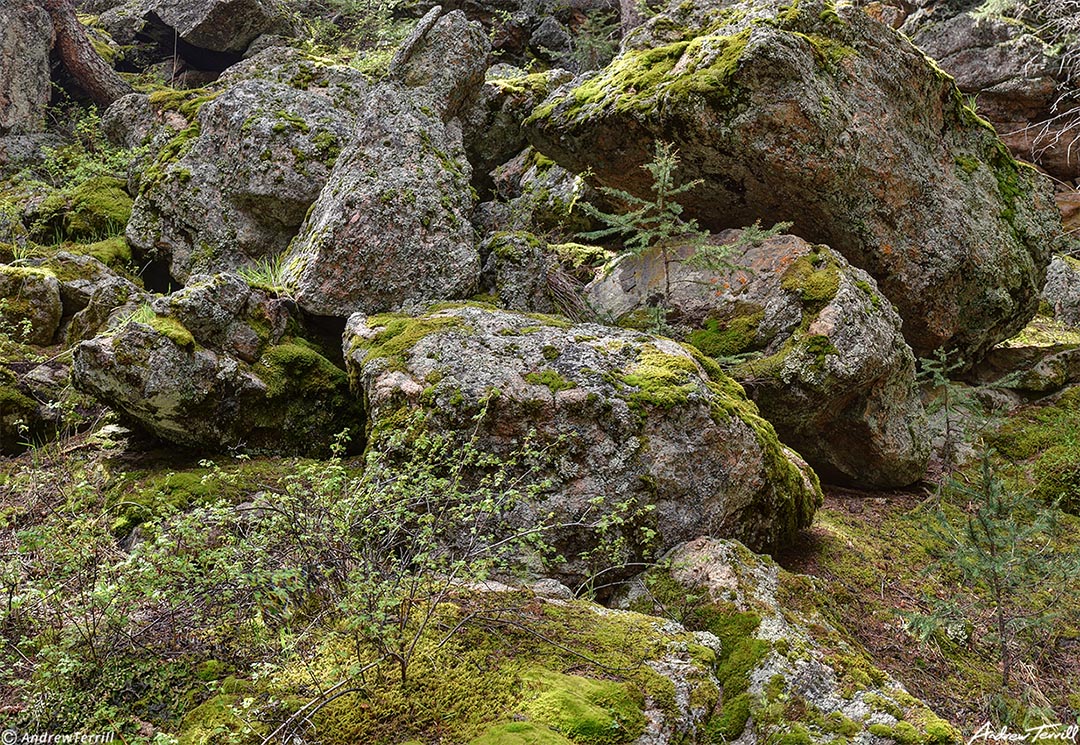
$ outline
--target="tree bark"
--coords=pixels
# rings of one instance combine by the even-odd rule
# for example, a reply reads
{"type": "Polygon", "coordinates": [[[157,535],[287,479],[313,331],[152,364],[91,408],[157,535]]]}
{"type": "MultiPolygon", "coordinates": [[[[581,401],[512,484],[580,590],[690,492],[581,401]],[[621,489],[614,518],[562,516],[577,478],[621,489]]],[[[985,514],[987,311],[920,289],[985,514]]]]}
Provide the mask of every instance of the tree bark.
{"type": "Polygon", "coordinates": [[[70,0],[43,0],[43,4],[53,23],[56,38],[55,47],[64,66],[78,84],[100,108],[106,108],[119,98],[134,91],[95,50],[84,28],[77,18],[75,9],[70,0]]]}
{"type": "Polygon", "coordinates": [[[643,23],[644,17],[641,11],[641,5],[639,0],[619,0],[621,33],[624,36],[643,23]]]}

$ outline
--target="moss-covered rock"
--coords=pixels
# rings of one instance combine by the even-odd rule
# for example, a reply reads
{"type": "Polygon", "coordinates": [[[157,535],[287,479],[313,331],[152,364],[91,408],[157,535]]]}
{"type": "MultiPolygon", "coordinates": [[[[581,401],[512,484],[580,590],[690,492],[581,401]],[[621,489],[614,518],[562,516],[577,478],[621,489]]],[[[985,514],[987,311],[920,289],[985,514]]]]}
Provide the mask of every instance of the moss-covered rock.
{"type": "Polygon", "coordinates": [[[691,629],[711,632],[721,640],[717,674],[722,693],[722,705],[705,727],[714,741],[750,740],[778,743],[828,743],[840,738],[861,739],[873,734],[906,743],[891,733],[904,733],[915,743],[960,743],[959,733],[904,690],[902,685],[874,665],[868,655],[838,624],[824,595],[811,578],[787,573],[769,559],[756,556],[736,542],[702,539],[674,548],[661,564],[633,582],[622,602],[639,611],[668,613],[691,629]]]}
{"type": "Polygon", "coordinates": [[[52,272],[44,268],[0,265],[0,322],[3,326],[0,333],[17,343],[48,345],[54,341],[63,313],[59,282],[52,272]]]}
{"type": "Polygon", "coordinates": [[[131,196],[127,193],[125,181],[117,178],[98,176],[81,182],[74,186],[51,193],[36,209],[37,239],[50,242],[56,238],[78,241],[104,239],[122,233],[131,215],[133,202],[131,196]]]}
{"type": "Polygon", "coordinates": [[[278,82],[242,79],[223,91],[193,97],[190,91],[165,91],[150,96],[150,102],[160,110],[172,106],[192,122],[161,148],[154,163],[139,176],[140,190],[126,234],[131,244],[143,254],[167,262],[173,277],[183,282],[192,274],[249,268],[285,250],[320,191],[355,122],[356,100],[340,105],[330,98],[337,89],[306,91],[278,82]]]}
{"type": "Polygon", "coordinates": [[[258,452],[293,453],[327,453],[336,435],[345,429],[362,430],[361,404],[350,394],[346,374],[301,338],[294,336],[299,330],[290,302],[250,288],[244,281],[232,275],[201,277],[183,290],[139,308],[104,335],[79,344],[75,350],[74,381],[164,439],[193,447],[243,449],[258,452]]]}
{"type": "Polygon", "coordinates": [[[727,245],[729,268],[710,269],[694,263],[694,247],[677,246],[624,256],[610,263],[584,291],[590,307],[623,326],[646,328],[655,325],[658,311],[673,336],[688,341],[709,357],[717,358],[734,378],[741,382],[784,442],[797,449],[824,477],[876,487],[905,486],[923,477],[930,451],[925,412],[915,382],[915,360],[901,333],[901,323],[891,304],[881,295],[873,279],[826,246],[810,244],[791,234],[751,240],[752,232],[730,230],[712,237],[711,251],[727,245]]]}
{"type": "Polygon", "coordinates": [[[598,183],[649,199],[652,177],[640,167],[651,160],[656,141],[672,142],[683,158],[678,177],[703,183],[678,196],[687,216],[714,230],[761,221],[790,220],[801,237],[826,244],[875,278],[882,293],[900,312],[905,338],[920,357],[941,346],[973,359],[1020,328],[1035,312],[1050,248],[1061,228],[1047,180],[1013,160],[991,127],[974,115],[952,81],[918,51],[858,9],[820,0],[766,0],[744,8],[703,0],[673,1],[624,40],[622,53],[604,70],[579,76],[538,105],[524,125],[534,147],[574,173],[589,172],[598,183]],[[958,159],[971,167],[942,168],[958,159]]]}
{"type": "Polygon", "coordinates": [[[593,325],[572,325],[558,318],[504,312],[480,305],[449,307],[419,316],[352,316],[345,339],[346,364],[356,390],[367,401],[372,445],[385,441],[408,411],[423,410],[430,430],[469,433],[478,427],[479,446],[503,453],[533,432],[553,460],[541,476],[555,479],[551,489],[510,519],[521,526],[553,511],[556,521],[581,525],[558,531],[556,547],[568,562],[553,569],[559,576],[578,579],[587,572],[581,556],[595,549],[599,537],[585,525],[594,519],[615,521],[625,560],[636,560],[702,532],[740,537],[760,547],[783,545],[808,523],[819,498],[816,477],[778,438],[737,385],[704,357],[667,339],[593,325]]]}

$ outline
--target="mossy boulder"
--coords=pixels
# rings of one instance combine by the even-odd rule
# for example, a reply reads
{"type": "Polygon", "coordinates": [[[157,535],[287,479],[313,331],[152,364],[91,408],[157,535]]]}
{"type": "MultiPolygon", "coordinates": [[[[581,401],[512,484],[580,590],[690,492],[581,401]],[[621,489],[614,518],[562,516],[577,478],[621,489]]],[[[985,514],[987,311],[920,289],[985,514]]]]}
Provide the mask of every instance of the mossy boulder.
{"type": "Polygon", "coordinates": [[[730,269],[708,269],[692,263],[693,247],[673,247],[665,275],[663,256],[658,249],[639,255],[625,255],[610,264],[586,290],[588,305],[613,322],[629,325],[649,323],[654,317],[652,306],[660,297],[669,309],[667,321],[674,334],[720,362],[744,387],[784,442],[795,448],[824,477],[874,487],[892,487],[910,484],[923,476],[930,453],[925,411],[915,384],[915,360],[902,335],[900,318],[869,275],[855,268],[825,245],[811,245],[795,236],[781,235],[754,242],[747,233],[731,230],[712,237],[716,246],[728,245],[730,269]]]}
{"type": "Polygon", "coordinates": [[[562,527],[552,539],[567,563],[550,569],[562,579],[578,581],[589,572],[582,556],[598,546],[597,520],[610,524],[621,539],[620,560],[636,562],[699,533],[737,537],[763,550],[784,545],[808,525],[821,496],[816,477],[795,453],[784,446],[737,384],[699,353],[668,339],[591,324],[574,325],[555,317],[509,313],[486,306],[452,306],[423,315],[352,316],[345,332],[346,365],[355,386],[368,405],[370,445],[377,448],[411,412],[423,411],[428,429],[466,434],[476,429],[480,449],[507,454],[534,431],[537,445],[549,450],[552,460],[539,477],[553,479],[551,489],[510,517],[514,528],[533,524],[551,513],[562,527]]]}
{"type": "Polygon", "coordinates": [[[1015,161],[987,123],[976,116],[950,79],[896,33],[853,7],[835,7],[824,0],[768,0],[750,7],[724,7],[704,0],[674,3],[624,39],[623,51],[605,70],[584,75],[553,92],[524,123],[533,146],[575,173],[590,169],[600,183],[649,198],[652,178],[640,167],[651,160],[656,141],[673,142],[683,158],[677,177],[705,181],[679,197],[686,214],[712,230],[785,220],[794,222],[793,232],[814,243],[825,243],[872,276],[904,320],[903,334],[918,357],[944,346],[971,360],[1020,329],[1035,312],[1051,246],[1061,230],[1048,179],[1015,161]]]}
{"type": "MultiPolygon", "coordinates": [[[[557,312],[558,308],[552,287],[557,265],[554,254],[547,249],[546,240],[525,231],[501,231],[488,236],[480,245],[481,255],[485,257],[480,286],[481,292],[491,298],[500,307],[517,311],[548,313],[557,312]]],[[[573,297],[572,291],[567,293],[568,297],[573,297]]],[[[573,290],[569,284],[566,289],[573,290]]]]}
{"type": "MultiPolygon", "coordinates": [[[[144,255],[167,263],[173,277],[183,283],[193,274],[252,267],[285,250],[321,189],[356,120],[352,112],[319,91],[299,90],[287,84],[262,80],[243,80],[193,110],[193,123],[174,136],[140,178],[140,189],[126,233],[129,242],[144,255]]],[[[162,98],[157,105],[168,111],[169,100],[162,98]]]]}
{"type": "Polygon", "coordinates": [[[470,187],[471,169],[465,157],[460,126],[454,117],[464,96],[481,85],[488,45],[478,25],[469,23],[459,10],[441,17],[434,12],[399,49],[388,80],[375,88],[366,99],[362,118],[289,250],[290,283],[295,286],[297,301],[304,310],[317,315],[346,316],[351,313],[395,310],[411,302],[470,297],[475,291],[480,269],[475,235],[469,219],[475,197],[470,187]],[[432,63],[433,49],[444,56],[432,63]]]}
{"type": "Polygon", "coordinates": [[[59,281],[53,273],[44,268],[0,265],[0,321],[3,325],[3,334],[17,342],[45,346],[52,343],[57,333],[63,313],[59,281]]]}
{"type": "Polygon", "coordinates": [[[56,237],[76,241],[90,241],[108,238],[122,232],[132,213],[132,200],[126,189],[126,182],[121,179],[103,176],[96,176],[81,182],[77,185],[53,192],[32,211],[37,229],[36,238],[42,241],[53,241],[56,237]]]}
{"type": "Polygon", "coordinates": [[[960,733],[912,696],[897,681],[874,665],[866,651],[839,626],[814,578],[787,573],[767,557],[756,556],[738,542],[701,538],[673,549],[660,564],[632,582],[620,602],[640,612],[671,614],[689,629],[714,633],[721,642],[716,674],[722,689],[722,705],[705,727],[713,742],[750,742],[825,743],[842,741],[876,741],[878,737],[899,742],[945,745],[962,743],[960,733]]]}
{"type": "Polygon", "coordinates": [[[291,302],[250,288],[236,276],[195,277],[186,289],[143,306],[104,334],[79,344],[75,349],[73,379],[79,388],[93,394],[161,438],[186,446],[207,449],[240,449],[256,452],[314,454],[327,453],[339,431],[362,428],[360,405],[350,394],[346,374],[301,337],[291,302]]]}

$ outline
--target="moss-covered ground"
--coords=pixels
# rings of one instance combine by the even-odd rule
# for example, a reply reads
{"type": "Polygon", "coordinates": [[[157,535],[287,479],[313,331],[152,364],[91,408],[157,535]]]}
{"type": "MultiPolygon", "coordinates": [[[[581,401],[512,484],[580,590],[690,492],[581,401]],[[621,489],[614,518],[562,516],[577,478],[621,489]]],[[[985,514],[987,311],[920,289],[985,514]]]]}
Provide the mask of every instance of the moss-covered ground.
{"type": "MultiPolygon", "coordinates": [[[[940,561],[945,545],[935,517],[939,506],[951,524],[961,527],[975,508],[969,491],[953,488],[936,489],[933,484],[909,491],[870,493],[830,488],[811,528],[799,543],[778,557],[784,567],[825,579],[837,615],[846,628],[872,653],[875,661],[946,718],[969,733],[988,720],[1016,726],[1047,720],[1072,724],[1080,719],[1080,593],[1066,587],[1052,609],[1046,607],[1045,587],[1016,599],[1036,616],[1055,620],[1016,637],[1020,674],[1014,672],[1012,685],[1004,688],[994,633],[993,607],[987,587],[961,584],[958,574],[940,561]],[[939,600],[950,600],[964,610],[963,620],[946,625],[923,642],[908,632],[904,614],[927,614],[939,600]]],[[[992,463],[1007,489],[1033,491],[1044,498],[1071,497],[1076,463],[1080,463],[1080,410],[1074,390],[1053,403],[1019,409],[987,437],[998,452],[992,463]]],[[[1058,512],[1060,531],[1047,548],[1059,553],[1080,551],[1080,518],[1058,512]]],[[[971,463],[953,476],[967,488],[976,483],[980,465],[971,463]]]]}

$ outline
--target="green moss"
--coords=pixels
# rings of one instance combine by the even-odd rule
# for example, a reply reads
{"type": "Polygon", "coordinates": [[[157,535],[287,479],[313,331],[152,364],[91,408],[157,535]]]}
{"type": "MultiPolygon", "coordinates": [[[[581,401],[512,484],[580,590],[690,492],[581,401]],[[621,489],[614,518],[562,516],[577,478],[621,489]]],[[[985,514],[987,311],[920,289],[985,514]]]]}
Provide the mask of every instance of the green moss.
{"type": "Polygon", "coordinates": [[[694,331],[687,335],[687,341],[709,357],[729,357],[753,350],[756,345],[758,329],[764,318],[764,310],[749,315],[739,316],[729,320],[707,319],[703,328],[694,331]]]}
{"type": "Polygon", "coordinates": [[[199,126],[197,122],[180,131],[167,143],[162,147],[153,163],[140,175],[139,184],[140,191],[144,192],[168,178],[173,172],[173,165],[186,155],[199,137],[201,131],[199,126]]]}
{"type": "Polygon", "coordinates": [[[625,683],[593,679],[575,675],[568,675],[538,668],[521,676],[536,692],[535,698],[527,701],[523,710],[529,718],[563,734],[574,742],[583,745],[617,745],[634,741],[644,730],[645,721],[642,711],[643,702],[625,683]]]}
{"type": "Polygon", "coordinates": [[[876,308],[881,308],[881,298],[874,290],[873,286],[868,282],[864,280],[856,280],[855,285],[859,289],[870,298],[872,305],[876,308]]]}
{"type": "Polygon", "coordinates": [[[558,244],[549,244],[548,248],[553,252],[561,263],[571,269],[579,269],[584,267],[597,268],[608,262],[612,257],[612,252],[598,246],[575,243],[562,243],[558,244]]]}
{"type": "Polygon", "coordinates": [[[78,254],[87,255],[113,268],[120,268],[128,265],[132,260],[131,248],[122,234],[104,240],[88,244],[74,244],[70,246],[65,246],[65,249],[78,254]]]}
{"type": "Polygon", "coordinates": [[[255,368],[255,372],[268,385],[267,396],[272,399],[297,395],[316,396],[335,393],[348,386],[346,373],[310,347],[296,343],[286,343],[271,347],[264,352],[255,368]]]}
{"type": "Polygon", "coordinates": [[[725,698],[720,714],[711,718],[708,723],[705,730],[710,742],[719,744],[729,742],[736,739],[742,735],[750,718],[750,697],[748,693],[743,693],[730,698],[725,698]]]}
{"type": "Polygon", "coordinates": [[[562,121],[570,121],[584,114],[591,114],[600,108],[623,112],[652,113],[663,107],[665,103],[700,96],[714,104],[725,102],[735,94],[736,90],[733,80],[749,39],[750,29],[731,36],[705,36],[645,50],[632,50],[619,55],[607,68],[569,93],[539,106],[527,120],[527,124],[554,117],[562,121]]]}
{"type": "Polygon", "coordinates": [[[292,129],[307,134],[310,130],[310,125],[300,116],[292,112],[282,110],[275,112],[276,123],[272,126],[272,131],[279,133],[292,129]]]}
{"type": "Polygon", "coordinates": [[[165,336],[182,348],[189,349],[194,349],[195,345],[195,339],[188,329],[177,319],[170,317],[154,315],[147,323],[151,328],[165,336]]]}
{"type": "Polygon", "coordinates": [[[311,139],[313,145],[315,146],[318,157],[329,166],[333,166],[341,152],[341,144],[337,136],[333,133],[329,131],[322,131],[315,134],[311,139]]]}
{"type": "Polygon", "coordinates": [[[250,718],[244,718],[239,715],[242,696],[236,695],[220,694],[208,700],[188,713],[183,719],[179,739],[179,745],[243,745],[260,742],[262,733],[254,729],[249,722],[250,718]]]}
{"type": "Polygon", "coordinates": [[[106,237],[120,233],[130,218],[133,201],[126,191],[126,185],[123,180],[99,175],[67,189],[52,192],[38,207],[38,229],[35,234],[39,240],[51,240],[57,237],[76,241],[106,237]]]}
{"type": "Polygon", "coordinates": [[[775,733],[769,736],[766,741],[767,745],[813,745],[813,740],[807,730],[802,726],[795,724],[790,724],[788,732],[775,733]]]}
{"type": "Polygon", "coordinates": [[[548,387],[551,391],[553,395],[560,391],[575,388],[578,384],[563,377],[557,372],[551,369],[547,369],[538,373],[527,373],[523,378],[528,382],[535,385],[542,385],[548,387]]]}
{"type": "Polygon", "coordinates": [[[798,295],[804,306],[818,310],[834,298],[839,289],[840,279],[839,270],[834,259],[827,254],[823,246],[815,246],[810,254],[801,257],[792,263],[783,273],[781,283],[782,288],[798,295]]]}
{"type": "Polygon", "coordinates": [[[616,376],[621,383],[634,389],[625,397],[629,404],[643,414],[649,408],[670,408],[685,403],[696,390],[692,377],[699,371],[692,359],[660,352],[656,347],[649,345],[641,348],[637,361],[626,374],[616,376]]]}
{"type": "Polygon", "coordinates": [[[355,349],[366,351],[365,362],[380,359],[386,360],[389,369],[404,370],[406,357],[411,349],[421,340],[430,334],[456,329],[465,330],[464,322],[456,316],[446,316],[430,315],[417,318],[399,314],[385,314],[368,318],[368,325],[375,328],[381,328],[371,340],[357,340],[355,349]]]}
{"type": "Polygon", "coordinates": [[[573,741],[548,728],[528,722],[510,722],[493,727],[480,737],[471,741],[468,745],[574,745],[573,741]]]}
{"type": "Polygon", "coordinates": [[[547,97],[550,87],[550,76],[546,73],[537,73],[529,75],[507,78],[494,78],[486,81],[497,88],[502,92],[518,96],[527,95],[535,96],[537,101],[547,97]]]}
{"type": "Polygon", "coordinates": [[[222,91],[209,91],[204,88],[181,90],[165,88],[149,93],[149,103],[158,110],[177,112],[191,123],[198,114],[203,105],[213,100],[220,95],[222,91]]]}

